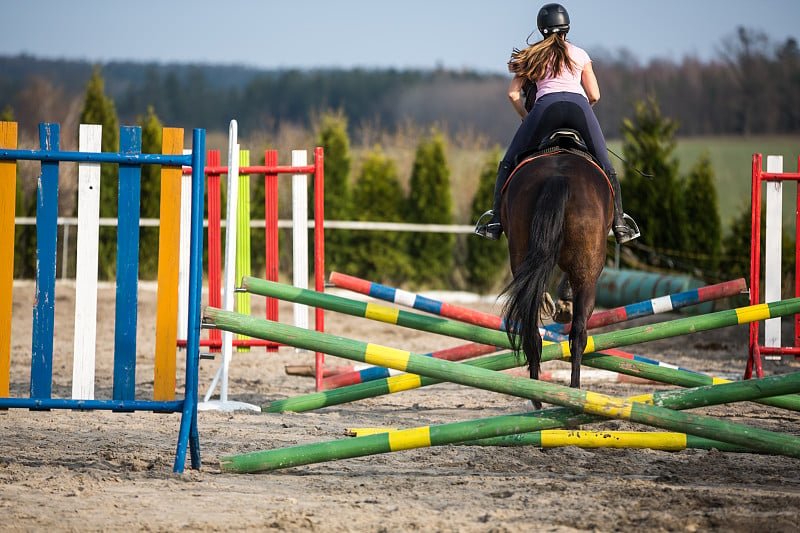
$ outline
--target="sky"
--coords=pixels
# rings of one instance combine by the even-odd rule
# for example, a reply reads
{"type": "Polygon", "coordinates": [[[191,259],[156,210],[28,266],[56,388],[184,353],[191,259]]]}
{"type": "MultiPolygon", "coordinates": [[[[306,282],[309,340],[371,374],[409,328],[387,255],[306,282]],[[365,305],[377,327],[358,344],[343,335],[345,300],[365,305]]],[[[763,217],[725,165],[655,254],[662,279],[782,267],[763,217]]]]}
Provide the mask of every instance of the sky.
{"type": "MultiPolygon", "coordinates": [[[[102,63],[123,60],[165,63],[204,63],[247,66],[259,68],[433,68],[464,69],[487,73],[503,73],[512,48],[525,46],[526,37],[536,28],[536,15],[543,2],[488,0],[451,1],[421,0],[380,1],[266,0],[142,0],[122,2],[111,0],[0,0],[4,28],[0,32],[0,55],[28,54],[40,58],[86,60],[102,63]]],[[[570,40],[593,54],[617,54],[625,48],[644,64],[655,58],[678,62],[688,55],[707,62],[718,55],[725,39],[734,37],[737,26],[768,32],[772,42],[782,43],[790,36],[800,40],[800,0],[572,0],[562,2],[571,16],[570,40]]],[[[530,42],[540,38],[536,31],[530,42]]]]}

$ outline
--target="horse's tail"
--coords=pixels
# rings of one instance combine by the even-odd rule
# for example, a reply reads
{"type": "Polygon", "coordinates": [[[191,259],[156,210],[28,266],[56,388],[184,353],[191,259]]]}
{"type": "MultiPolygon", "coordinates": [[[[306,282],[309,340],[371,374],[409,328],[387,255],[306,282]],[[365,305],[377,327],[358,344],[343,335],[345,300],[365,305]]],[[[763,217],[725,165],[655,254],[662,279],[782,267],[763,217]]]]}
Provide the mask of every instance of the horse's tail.
{"type": "Polygon", "coordinates": [[[539,370],[542,342],[538,328],[539,312],[544,293],[547,289],[549,277],[556,264],[562,243],[564,220],[569,192],[568,178],[562,176],[552,176],[543,183],[541,192],[534,207],[530,230],[529,246],[526,256],[517,268],[513,279],[503,292],[507,295],[504,311],[509,340],[515,352],[519,355],[520,348],[524,351],[530,369],[535,369],[537,376],[539,370]]]}

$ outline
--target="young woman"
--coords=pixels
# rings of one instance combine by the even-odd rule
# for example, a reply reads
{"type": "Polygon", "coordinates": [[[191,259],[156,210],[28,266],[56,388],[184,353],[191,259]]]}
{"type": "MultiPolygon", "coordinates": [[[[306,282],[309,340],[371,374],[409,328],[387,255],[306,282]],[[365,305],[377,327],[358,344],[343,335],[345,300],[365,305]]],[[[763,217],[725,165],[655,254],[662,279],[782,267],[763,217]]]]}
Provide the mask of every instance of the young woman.
{"type": "Polygon", "coordinates": [[[537,146],[544,136],[558,128],[570,128],[579,131],[591,153],[600,163],[612,183],[615,201],[612,229],[618,243],[627,242],[638,237],[640,233],[626,224],[622,206],[620,184],[607,152],[605,140],[597,119],[591,107],[600,99],[600,92],[590,59],[586,51],[565,40],[571,23],[566,9],[559,4],[547,4],[540,9],[537,19],[537,26],[543,37],[541,41],[522,50],[514,49],[509,62],[509,71],[514,74],[508,92],[511,103],[523,120],[499,166],[495,190],[493,210],[484,214],[475,229],[476,234],[494,240],[498,240],[503,230],[500,221],[501,189],[514,168],[518,155],[537,146]],[[492,218],[485,225],[480,222],[489,214],[492,218]],[[521,100],[524,92],[527,102],[521,100]]]}

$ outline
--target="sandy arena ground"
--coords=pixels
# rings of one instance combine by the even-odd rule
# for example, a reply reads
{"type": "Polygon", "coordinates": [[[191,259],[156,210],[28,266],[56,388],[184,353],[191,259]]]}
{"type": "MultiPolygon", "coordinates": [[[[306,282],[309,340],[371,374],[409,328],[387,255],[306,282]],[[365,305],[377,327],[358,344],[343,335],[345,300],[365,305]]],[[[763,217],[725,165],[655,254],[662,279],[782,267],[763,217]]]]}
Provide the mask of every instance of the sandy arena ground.
{"type": "MultiPolygon", "coordinates": [[[[0,413],[0,519],[3,531],[201,531],[244,530],[505,532],[510,531],[797,531],[800,514],[800,461],[784,457],[696,450],[669,452],[647,450],[500,448],[453,446],[420,449],[249,475],[220,473],[221,456],[343,438],[347,427],[415,427],[519,412],[526,409],[521,399],[450,384],[444,384],[306,413],[275,414],[199,412],[199,423],[203,469],[178,475],[171,473],[180,416],[164,414],[13,410],[0,413]]],[[[630,347],[628,351],[715,375],[742,374],[747,352],[747,327],[737,327],[630,347]]],[[[313,356],[285,348],[275,355],[258,350],[234,355],[230,379],[231,399],[260,404],[313,391],[313,378],[285,375],[286,364],[311,364],[313,356]]],[[[333,334],[423,353],[465,342],[326,312],[326,329],[333,334]]],[[[26,396],[29,382],[33,283],[15,284],[12,347],[12,396],[26,396]]],[[[71,391],[74,300],[74,286],[58,284],[53,396],[68,397],[71,391]]],[[[695,410],[730,421],[800,436],[800,414],[750,403],[695,410]]],[[[145,285],[140,291],[137,391],[145,399],[152,394],[156,291],[145,285]]],[[[96,398],[111,397],[114,288],[101,289],[96,398]]],[[[666,389],[662,386],[584,382],[585,388],[619,397],[666,389]]],[[[219,362],[203,360],[200,369],[200,393],[205,393],[219,362]]],[[[799,370],[800,363],[786,359],[781,363],[765,363],[766,375],[799,370]]],[[[641,429],[633,424],[611,421],[583,429],[641,429]]],[[[499,312],[492,302],[467,305],[488,312],[499,312]]],[[[254,299],[254,314],[263,314],[263,303],[254,299]]],[[[291,308],[280,308],[285,321],[291,321],[291,308]]],[[[348,364],[329,356],[329,365],[348,364]]],[[[545,369],[560,368],[561,363],[546,363],[545,369]]]]}

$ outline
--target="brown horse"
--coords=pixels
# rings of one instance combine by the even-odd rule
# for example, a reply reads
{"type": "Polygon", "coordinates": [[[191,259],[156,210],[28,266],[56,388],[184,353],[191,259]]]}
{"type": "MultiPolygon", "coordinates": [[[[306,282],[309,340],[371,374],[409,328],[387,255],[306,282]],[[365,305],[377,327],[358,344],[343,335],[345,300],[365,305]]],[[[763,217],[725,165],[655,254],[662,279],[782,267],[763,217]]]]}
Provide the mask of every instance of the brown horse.
{"type": "MultiPolygon", "coordinates": [[[[510,262],[513,278],[504,291],[507,296],[503,314],[506,322],[510,341],[517,355],[522,350],[526,355],[531,379],[538,379],[543,341],[538,330],[539,312],[551,273],[557,265],[564,274],[573,294],[573,312],[569,336],[571,359],[571,387],[579,388],[581,359],[587,342],[587,322],[594,308],[597,281],[605,264],[607,239],[613,216],[613,196],[605,173],[589,158],[573,151],[558,150],[554,152],[532,157],[520,164],[512,175],[504,190],[501,214],[502,224],[507,237],[510,262]]],[[[541,402],[533,402],[537,409],[541,408],[541,402]]]]}

